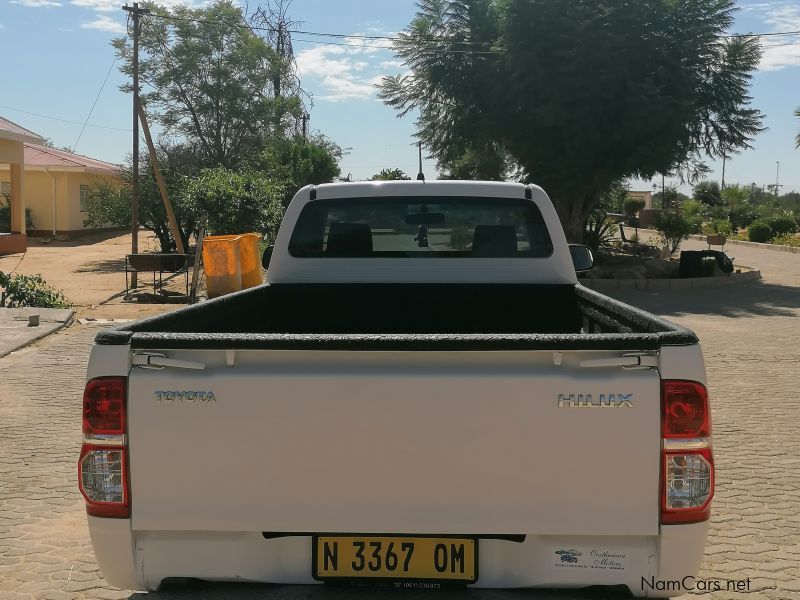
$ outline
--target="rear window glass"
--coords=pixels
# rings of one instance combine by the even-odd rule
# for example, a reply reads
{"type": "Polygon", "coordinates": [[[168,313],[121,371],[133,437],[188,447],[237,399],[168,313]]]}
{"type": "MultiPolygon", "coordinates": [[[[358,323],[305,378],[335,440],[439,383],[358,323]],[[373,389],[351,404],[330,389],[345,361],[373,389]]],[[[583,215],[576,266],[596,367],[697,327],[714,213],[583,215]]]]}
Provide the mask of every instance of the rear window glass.
{"type": "Polygon", "coordinates": [[[552,255],[552,243],[540,211],[535,204],[526,200],[470,197],[415,197],[384,199],[361,198],[353,199],[319,200],[308,203],[301,212],[290,242],[289,251],[292,256],[316,258],[331,257],[412,257],[542,258],[552,255]]]}

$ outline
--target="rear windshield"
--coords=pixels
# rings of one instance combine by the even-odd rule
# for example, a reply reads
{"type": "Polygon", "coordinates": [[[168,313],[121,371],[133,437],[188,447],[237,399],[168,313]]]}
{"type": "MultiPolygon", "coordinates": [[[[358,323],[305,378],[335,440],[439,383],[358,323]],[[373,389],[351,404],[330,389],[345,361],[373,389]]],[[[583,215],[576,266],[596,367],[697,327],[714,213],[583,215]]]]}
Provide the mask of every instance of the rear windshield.
{"type": "Polygon", "coordinates": [[[552,255],[552,243],[541,214],[535,204],[526,200],[470,197],[423,197],[416,196],[387,199],[362,198],[312,201],[303,208],[289,244],[290,255],[297,257],[359,257],[431,257],[540,258],[552,255]]]}

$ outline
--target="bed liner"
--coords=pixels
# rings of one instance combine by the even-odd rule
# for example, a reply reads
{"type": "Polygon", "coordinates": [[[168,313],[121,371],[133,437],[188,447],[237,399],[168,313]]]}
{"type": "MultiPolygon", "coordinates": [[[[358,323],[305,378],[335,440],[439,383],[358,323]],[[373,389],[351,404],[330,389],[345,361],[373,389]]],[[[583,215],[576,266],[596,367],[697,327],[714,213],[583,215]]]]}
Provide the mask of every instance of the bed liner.
{"type": "Polygon", "coordinates": [[[689,345],[698,343],[694,332],[579,285],[503,284],[269,284],[99,333],[95,342],[101,345],[128,345],[135,349],[146,348],[344,350],[452,351],[513,350],[656,350],[665,345],[689,345]]]}

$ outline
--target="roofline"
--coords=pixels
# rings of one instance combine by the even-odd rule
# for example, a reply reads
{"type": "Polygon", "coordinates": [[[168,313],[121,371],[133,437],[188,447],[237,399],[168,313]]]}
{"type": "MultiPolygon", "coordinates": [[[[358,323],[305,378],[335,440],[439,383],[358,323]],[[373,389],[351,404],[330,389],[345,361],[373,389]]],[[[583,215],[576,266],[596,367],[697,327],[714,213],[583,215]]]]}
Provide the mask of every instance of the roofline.
{"type": "Polygon", "coordinates": [[[27,132],[31,135],[17,133],[6,130],[0,129],[0,139],[7,139],[13,141],[17,141],[25,143],[40,144],[44,144],[46,140],[45,138],[9,119],[5,117],[0,117],[4,120],[27,132]]]}
{"type": "MultiPolygon", "coordinates": [[[[121,169],[115,172],[110,168],[106,170],[97,168],[80,166],[72,166],[68,167],[62,166],[50,166],[34,165],[24,164],[24,171],[39,172],[55,172],[78,173],[86,173],[98,175],[104,175],[122,177],[121,169]]],[[[6,171],[10,168],[8,163],[0,163],[0,170],[6,171]]]]}
{"type": "Polygon", "coordinates": [[[45,138],[39,137],[35,137],[37,134],[30,135],[20,134],[4,130],[0,130],[0,139],[4,139],[17,142],[35,144],[39,145],[45,142],[45,138]]]}

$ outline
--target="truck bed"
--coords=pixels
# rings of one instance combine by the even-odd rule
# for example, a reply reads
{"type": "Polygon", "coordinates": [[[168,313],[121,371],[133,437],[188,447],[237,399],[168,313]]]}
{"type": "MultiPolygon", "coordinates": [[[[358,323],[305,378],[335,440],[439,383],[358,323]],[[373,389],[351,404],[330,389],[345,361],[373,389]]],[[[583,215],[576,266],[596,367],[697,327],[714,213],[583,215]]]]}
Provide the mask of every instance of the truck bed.
{"type": "Polygon", "coordinates": [[[665,345],[679,346],[698,343],[693,332],[579,285],[504,284],[347,284],[269,284],[97,334],[96,343],[103,345],[129,344],[133,348],[259,349],[410,350],[656,350],[665,345]]]}

